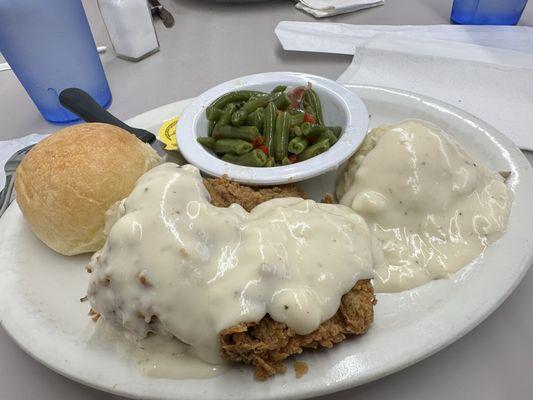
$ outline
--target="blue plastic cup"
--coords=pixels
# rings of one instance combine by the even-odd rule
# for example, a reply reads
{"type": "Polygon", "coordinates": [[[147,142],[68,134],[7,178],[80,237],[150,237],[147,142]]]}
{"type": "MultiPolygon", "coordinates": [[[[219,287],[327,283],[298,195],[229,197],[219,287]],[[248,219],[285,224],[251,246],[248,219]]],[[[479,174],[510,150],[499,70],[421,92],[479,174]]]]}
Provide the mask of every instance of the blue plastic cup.
{"type": "Polygon", "coordinates": [[[59,93],[66,88],[75,87],[85,90],[103,107],[108,107],[111,102],[111,94],[108,84],[82,4],[80,0],[0,0],[0,51],[10,65],[19,80],[45,119],[51,122],[60,123],[78,120],[77,116],[61,106],[58,99],[59,93]]]}
{"type": "Polygon", "coordinates": [[[527,0],[454,0],[451,15],[451,22],[458,24],[485,25],[516,25],[518,22],[527,3],[527,0]]]}

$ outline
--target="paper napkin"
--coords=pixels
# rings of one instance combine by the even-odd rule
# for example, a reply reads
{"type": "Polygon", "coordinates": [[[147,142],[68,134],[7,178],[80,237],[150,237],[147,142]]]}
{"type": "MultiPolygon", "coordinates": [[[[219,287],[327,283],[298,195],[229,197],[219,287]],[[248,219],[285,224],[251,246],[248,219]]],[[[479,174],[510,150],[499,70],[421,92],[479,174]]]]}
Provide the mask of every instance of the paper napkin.
{"type": "Polygon", "coordinates": [[[284,48],[290,50],[354,54],[352,65],[339,77],[339,82],[382,86],[405,90],[435,98],[456,106],[488,122],[510,138],[522,149],[533,150],[533,49],[533,28],[511,26],[454,26],[450,25],[414,26],[353,25],[329,23],[305,23],[283,21],[275,30],[284,48]]]}
{"type": "Polygon", "coordinates": [[[526,52],[533,54],[533,27],[519,26],[439,25],[356,25],[336,23],[316,22],[282,21],[277,25],[275,32],[281,44],[285,50],[331,53],[340,54],[355,54],[356,48],[375,36],[382,33],[393,33],[425,39],[447,40],[451,42],[459,42],[526,52]]]}
{"type": "Polygon", "coordinates": [[[356,11],[367,8],[378,6],[384,4],[384,0],[299,0],[296,5],[296,7],[312,15],[317,18],[329,17],[332,16],[356,11]]]}
{"type": "Polygon", "coordinates": [[[353,83],[382,86],[405,90],[438,99],[462,109],[487,122],[510,138],[520,148],[533,151],[533,54],[491,47],[460,43],[451,45],[449,41],[420,39],[388,33],[375,36],[357,49],[351,65],[339,78],[339,82],[346,84],[353,83]]]}

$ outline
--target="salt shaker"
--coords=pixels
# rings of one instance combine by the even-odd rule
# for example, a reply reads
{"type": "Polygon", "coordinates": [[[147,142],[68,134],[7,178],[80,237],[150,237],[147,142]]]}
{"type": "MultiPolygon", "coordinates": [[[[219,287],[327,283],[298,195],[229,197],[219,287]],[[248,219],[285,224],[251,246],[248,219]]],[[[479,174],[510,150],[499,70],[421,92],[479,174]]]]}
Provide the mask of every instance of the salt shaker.
{"type": "Polygon", "coordinates": [[[118,57],[132,61],[138,61],[151,55],[159,50],[159,45],[153,23],[151,14],[146,0],[98,0],[98,5],[114,49],[118,57]]]}

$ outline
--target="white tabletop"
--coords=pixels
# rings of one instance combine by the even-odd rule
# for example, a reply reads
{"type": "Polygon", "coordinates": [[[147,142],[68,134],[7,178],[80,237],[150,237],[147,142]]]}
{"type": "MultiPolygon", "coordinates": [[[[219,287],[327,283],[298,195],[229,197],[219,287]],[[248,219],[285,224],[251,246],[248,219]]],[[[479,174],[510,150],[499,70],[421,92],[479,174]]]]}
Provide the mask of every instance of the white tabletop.
{"type": "MultiPolygon", "coordinates": [[[[280,20],[314,21],[312,17],[295,10],[290,0],[238,5],[227,5],[206,0],[161,0],[175,16],[176,26],[166,30],[159,20],[156,25],[161,47],[160,52],[136,64],[117,59],[110,50],[102,58],[114,99],[110,111],[120,118],[125,119],[150,109],[181,99],[192,97],[212,86],[233,77],[266,71],[293,70],[337,78],[349,64],[350,57],[338,55],[284,52],[278,43],[273,31],[280,20]]],[[[433,356],[409,368],[385,378],[351,390],[324,397],[323,400],[362,398],[366,400],[429,399],[531,399],[533,395],[533,320],[531,311],[533,303],[533,271],[530,271],[515,291],[500,308],[476,329],[452,345],[433,356]]],[[[26,355],[0,327],[0,399],[69,400],[73,399],[112,400],[120,397],[96,391],[73,382],[49,370],[26,355]]],[[[361,24],[440,24],[449,22],[451,0],[388,0],[385,6],[332,18],[327,21],[361,24]]],[[[0,92],[2,97],[0,111],[0,141],[32,133],[49,133],[59,128],[42,119],[12,72],[0,72],[0,92]]],[[[84,4],[97,44],[111,46],[94,0],[85,0],[84,4]]],[[[533,26],[533,6],[529,4],[523,15],[520,25],[533,26]]],[[[533,163],[533,153],[527,153],[528,159],[533,163]]]]}

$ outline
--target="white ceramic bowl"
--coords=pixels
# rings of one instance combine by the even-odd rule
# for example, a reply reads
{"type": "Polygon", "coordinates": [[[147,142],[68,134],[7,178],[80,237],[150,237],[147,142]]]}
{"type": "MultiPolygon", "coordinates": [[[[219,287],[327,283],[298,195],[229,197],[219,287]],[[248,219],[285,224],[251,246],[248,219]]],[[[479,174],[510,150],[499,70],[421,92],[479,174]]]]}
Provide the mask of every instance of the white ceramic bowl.
{"type": "Polygon", "coordinates": [[[299,181],[314,177],[337,168],[355,152],[363,140],[368,128],[368,112],[362,100],[355,94],[336,82],[322,77],[300,73],[288,72],[271,72],[241,77],[218,85],[202,94],[186,108],[179,121],[176,134],[180,151],[186,160],[208,174],[214,176],[227,175],[230,180],[252,185],[263,185],[282,184],[299,181]],[[205,113],[206,107],[222,94],[235,90],[248,89],[269,92],[278,85],[285,85],[290,88],[307,84],[309,81],[321,99],[325,124],[331,126],[342,126],[343,132],[338,142],[327,151],[308,160],[285,166],[260,168],[240,166],[223,161],[207,150],[196,141],[198,137],[207,135],[208,123],[205,113]]]}

